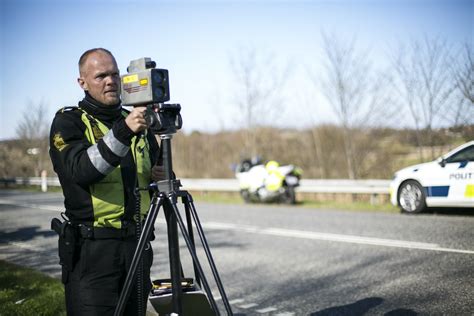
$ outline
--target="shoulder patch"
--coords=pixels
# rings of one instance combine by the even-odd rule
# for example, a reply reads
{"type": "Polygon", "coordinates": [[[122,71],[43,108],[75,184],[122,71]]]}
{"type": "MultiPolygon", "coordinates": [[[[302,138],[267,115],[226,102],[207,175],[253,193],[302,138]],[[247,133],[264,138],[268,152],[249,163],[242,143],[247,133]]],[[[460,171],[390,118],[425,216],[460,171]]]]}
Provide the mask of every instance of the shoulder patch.
{"type": "Polygon", "coordinates": [[[68,145],[68,143],[67,145],[59,132],[55,134],[54,133],[53,140],[53,144],[55,148],[59,151],[61,151],[65,149],[68,145]]]}
{"type": "Polygon", "coordinates": [[[57,113],[62,113],[70,111],[73,111],[78,109],[78,107],[74,106],[66,106],[68,107],[64,107],[58,110],[57,113]]]}

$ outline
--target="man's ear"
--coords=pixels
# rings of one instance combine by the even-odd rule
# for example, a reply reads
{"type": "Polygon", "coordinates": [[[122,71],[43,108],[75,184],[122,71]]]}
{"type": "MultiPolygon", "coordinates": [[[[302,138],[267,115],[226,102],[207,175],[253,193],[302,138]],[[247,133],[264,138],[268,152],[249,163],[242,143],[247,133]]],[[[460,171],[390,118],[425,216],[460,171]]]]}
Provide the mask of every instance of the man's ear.
{"type": "Polygon", "coordinates": [[[85,80],[81,77],[80,76],[77,80],[78,83],[83,90],[86,91],[88,90],[88,86],[85,80]]]}

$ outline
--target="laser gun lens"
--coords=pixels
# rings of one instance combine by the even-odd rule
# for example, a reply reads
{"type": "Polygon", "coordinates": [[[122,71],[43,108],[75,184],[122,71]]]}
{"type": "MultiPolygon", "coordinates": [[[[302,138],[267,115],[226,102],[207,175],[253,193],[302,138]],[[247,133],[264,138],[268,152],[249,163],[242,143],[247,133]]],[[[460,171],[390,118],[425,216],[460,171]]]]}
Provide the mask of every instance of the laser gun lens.
{"type": "Polygon", "coordinates": [[[158,84],[162,84],[165,79],[165,78],[162,72],[158,71],[155,71],[153,74],[153,81],[158,84]]]}
{"type": "Polygon", "coordinates": [[[154,91],[155,98],[161,99],[162,98],[165,96],[165,92],[163,88],[159,87],[155,87],[153,91],[154,91]]]}

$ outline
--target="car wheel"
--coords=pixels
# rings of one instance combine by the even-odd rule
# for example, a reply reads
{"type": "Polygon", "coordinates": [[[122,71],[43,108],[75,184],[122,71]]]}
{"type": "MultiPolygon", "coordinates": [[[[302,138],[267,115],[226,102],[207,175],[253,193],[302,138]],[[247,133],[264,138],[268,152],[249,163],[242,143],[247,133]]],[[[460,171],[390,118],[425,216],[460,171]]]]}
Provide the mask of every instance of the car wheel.
{"type": "Polygon", "coordinates": [[[410,180],[403,183],[400,187],[398,194],[398,203],[400,207],[402,212],[407,213],[420,213],[426,210],[426,205],[424,189],[422,187],[418,182],[413,180],[410,180]]]}

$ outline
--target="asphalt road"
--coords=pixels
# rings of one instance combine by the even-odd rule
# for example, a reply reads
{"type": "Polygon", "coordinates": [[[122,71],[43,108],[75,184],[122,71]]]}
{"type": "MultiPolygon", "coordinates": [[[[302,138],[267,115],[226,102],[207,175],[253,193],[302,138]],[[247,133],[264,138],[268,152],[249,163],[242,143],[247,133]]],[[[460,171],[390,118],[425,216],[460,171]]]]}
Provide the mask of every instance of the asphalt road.
{"type": "MultiPolygon", "coordinates": [[[[197,209],[234,313],[240,315],[474,315],[474,217],[468,213],[459,215],[428,215],[413,216],[367,212],[352,212],[269,205],[225,205],[196,203],[197,209]]],[[[56,253],[57,237],[49,229],[49,222],[62,208],[62,195],[52,193],[30,193],[0,190],[0,258],[34,268],[54,276],[59,277],[58,259],[56,253]]],[[[156,239],[153,243],[155,253],[152,274],[155,278],[169,277],[167,242],[163,215],[160,211],[156,225],[156,239]]],[[[190,259],[182,240],[180,244],[185,275],[192,274],[190,259]]],[[[211,283],[220,307],[223,303],[215,284],[211,283]]],[[[200,252],[201,262],[206,266],[205,256],[200,252]]],[[[207,271],[209,281],[212,275],[207,271]]]]}

